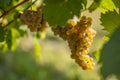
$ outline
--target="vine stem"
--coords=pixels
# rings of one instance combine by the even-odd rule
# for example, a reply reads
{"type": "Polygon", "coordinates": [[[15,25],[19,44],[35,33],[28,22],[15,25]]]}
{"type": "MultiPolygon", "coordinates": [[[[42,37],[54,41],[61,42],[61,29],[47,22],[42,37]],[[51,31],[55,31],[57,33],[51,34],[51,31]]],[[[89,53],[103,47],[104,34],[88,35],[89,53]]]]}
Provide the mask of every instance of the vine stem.
{"type": "MultiPolygon", "coordinates": [[[[5,28],[15,21],[18,17],[19,18],[18,16],[17,18],[11,21],[6,25],[3,27],[5,28]]],[[[31,8],[31,4],[26,8],[25,9],[25,10],[29,8],[30,6],[31,8]]],[[[32,6],[36,1],[38,0],[36,0],[32,2],[32,6]]],[[[19,16],[20,16],[20,15],[19,14],[19,16]]]]}
{"type": "Polygon", "coordinates": [[[25,0],[21,2],[10,9],[2,14],[0,17],[1,18],[7,15],[8,14],[17,7],[30,0],[25,0]]]}

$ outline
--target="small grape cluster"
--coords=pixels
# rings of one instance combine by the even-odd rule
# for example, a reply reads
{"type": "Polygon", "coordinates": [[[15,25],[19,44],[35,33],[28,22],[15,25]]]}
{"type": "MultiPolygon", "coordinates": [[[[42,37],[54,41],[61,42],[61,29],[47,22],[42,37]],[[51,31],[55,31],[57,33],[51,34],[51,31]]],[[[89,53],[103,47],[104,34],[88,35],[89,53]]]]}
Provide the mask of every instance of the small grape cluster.
{"type": "Polygon", "coordinates": [[[72,19],[68,20],[65,26],[66,27],[62,27],[58,26],[54,28],[52,28],[52,32],[53,31],[55,35],[59,35],[62,39],[67,41],[69,46],[71,50],[71,58],[75,59],[75,62],[79,64],[84,70],[92,70],[94,68],[95,64],[93,58],[91,58],[88,54],[89,50],[93,40],[93,38],[96,34],[96,31],[91,28],[92,20],[89,16],[88,19],[86,16],[82,16],[81,19],[82,20],[80,20],[77,22],[76,22],[73,20],[72,19]]]}
{"type": "Polygon", "coordinates": [[[46,21],[44,20],[41,8],[37,8],[37,10],[36,11],[30,10],[25,9],[23,12],[24,13],[20,16],[20,20],[25,24],[28,25],[28,29],[29,28],[31,32],[40,31],[44,31],[47,27],[48,26],[46,21]]]}

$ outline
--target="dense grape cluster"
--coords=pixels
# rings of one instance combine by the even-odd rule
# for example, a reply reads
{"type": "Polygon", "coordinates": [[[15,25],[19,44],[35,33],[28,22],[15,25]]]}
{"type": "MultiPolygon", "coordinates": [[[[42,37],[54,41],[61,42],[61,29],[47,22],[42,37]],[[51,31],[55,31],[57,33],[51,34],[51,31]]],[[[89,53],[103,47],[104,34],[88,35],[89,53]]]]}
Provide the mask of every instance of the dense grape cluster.
{"type": "Polygon", "coordinates": [[[25,9],[23,12],[23,13],[20,18],[20,19],[24,24],[28,25],[28,29],[29,28],[31,32],[38,31],[44,31],[47,27],[48,26],[47,23],[43,18],[43,16],[41,8],[38,8],[36,11],[30,10],[25,9]]]}
{"type": "Polygon", "coordinates": [[[62,39],[67,41],[69,46],[71,50],[71,58],[75,59],[75,62],[79,64],[84,70],[92,70],[94,68],[95,64],[93,59],[88,55],[89,49],[92,43],[93,39],[93,38],[96,34],[96,31],[91,28],[92,20],[89,16],[88,18],[84,16],[82,16],[80,21],[76,22],[72,20],[68,20],[65,26],[66,27],[62,27],[58,26],[54,28],[52,28],[53,31],[55,35],[59,35],[62,39]]]}

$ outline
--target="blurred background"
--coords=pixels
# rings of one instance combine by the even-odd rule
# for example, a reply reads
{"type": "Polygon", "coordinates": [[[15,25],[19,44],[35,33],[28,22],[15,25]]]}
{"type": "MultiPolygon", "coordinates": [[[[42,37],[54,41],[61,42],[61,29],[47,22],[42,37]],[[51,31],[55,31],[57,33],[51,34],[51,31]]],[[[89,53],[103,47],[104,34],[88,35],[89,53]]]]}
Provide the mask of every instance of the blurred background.
{"type": "MultiPolygon", "coordinates": [[[[81,69],[81,67],[76,64],[73,59],[70,58],[70,54],[71,54],[68,46],[67,43],[58,37],[54,36],[50,29],[47,29],[47,33],[43,33],[42,37],[43,36],[46,34],[46,38],[42,39],[38,39],[38,43],[34,43],[35,41],[34,37],[30,36],[26,38],[22,38],[18,39],[17,43],[19,45],[15,51],[10,51],[3,53],[0,54],[0,80],[102,80],[102,77],[100,73],[100,66],[97,62],[97,59],[96,61],[96,65],[93,71],[86,71],[81,69]],[[37,50],[33,44],[38,45],[36,46],[40,45],[37,50]]],[[[115,75],[110,75],[110,76],[105,79],[107,80],[118,80],[115,75]]]]}

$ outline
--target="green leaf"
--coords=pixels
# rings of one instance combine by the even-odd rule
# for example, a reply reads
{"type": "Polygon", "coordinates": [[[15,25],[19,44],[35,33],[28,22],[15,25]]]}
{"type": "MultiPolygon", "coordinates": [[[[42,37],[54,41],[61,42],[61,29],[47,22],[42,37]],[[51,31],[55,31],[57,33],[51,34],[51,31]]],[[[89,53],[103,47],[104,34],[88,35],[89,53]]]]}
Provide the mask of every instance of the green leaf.
{"type": "Polygon", "coordinates": [[[8,47],[8,49],[12,50],[12,51],[16,49],[16,40],[20,35],[18,31],[16,29],[12,28],[8,31],[6,38],[6,42],[8,47]]]}
{"type": "Polygon", "coordinates": [[[6,42],[9,50],[10,48],[11,50],[12,42],[12,31],[10,30],[8,30],[6,37],[6,42]]]}
{"type": "Polygon", "coordinates": [[[91,12],[98,8],[98,10],[99,8],[101,12],[104,13],[108,12],[109,11],[113,11],[117,9],[116,6],[112,0],[94,0],[94,1],[89,8],[88,8],[90,12],[91,12]]]}
{"type": "Polygon", "coordinates": [[[116,7],[120,8],[120,0],[112,0],[114,3],[116,7]]]}
{"type": "Polygon", "coordinates": [[[84,8],[82,7],[86,5],[86,0],[56,0],[58,1],[54,0],[44,0],[45,6],[43,8],[43,14],[44,14],[46,19],[49,23],[49,24],[53,26],[60,25],[64,25],[66,21],[70,18],[71,18],[75,15],[79,16],[80,14],[80,10],[81,10],[84,8]]]}
{"type": "MultiPolygon", "coordinates": [[[[22,31],[21,26],[22,24],[18,21],[20,20],[15,20],[15,18],[13,23],[11,23],[13,24],[8,27],[11,28],[18,34],[18,38],[20,35],[21,37],[27,34],[27,32],[23,29],[22,31]]],[[[24,27],[25,27],[25,26],[24,25],[24,27]]],[[[14,33],[13,32],[13,34],[14,34],[14,33]]]]}
{"type": "Polygon", "coordinates": [[[8,50],[6,42],[2,42],[4,43],[0,43],[0,52],[6,52],[8,50]]]}
{"type": "Polygon", "coordinates": [[[2,7],[2,8],[8,5],[11,1],[12,0],[0,0],[0,7],[2,7]]]}
{"type": "Polygon", "coordinates": [[[102,50],[98,50],[93,53],[93,54],[95,57],[98,62],[100,60],[100,56],[101,52],[100,51],[102,50]]]}
{"type": "Polygon", "coordinates": [[[101,52],[101,56],[100,61],[102,64],[101,72],[104,78],[105,78],[110,75],[114,75],[113,74],[117,76],[119,79],[120,80],[120,26],[114,33],[113,35],[107,44],[105,44],[101,52]]]}
{"type": "Polygon", "coordinates": [[[110,34],[108,35],[111,35],[115,30],[117,28],[120,26],[120,14],[119,14],[115,11],[113,12],[107,12],[106,14],[102,14],[101,17],[102,24],[100,25],[103,25],[105,30],[107,30],[110,34]]]}
{"type": "Polygon", "coordinates": [[[93,2],[88,9],[90,12],[91,12],[98,8],[100,4],[101,0],[94,0],[93,2]]]}
{"type": "Polygon", "coordinates": [[[106,13],[104,12],[112,11],[116,10],[116,7],[112,0],[101,0],[99,7],[99,9],[102,11],[100,12],[106,13]]]}
{"type": "Polygon", "coordinates": [[[0,23],[0,42],[3,42],[5,37],[5,32],[4,28],[0,23]]]}

